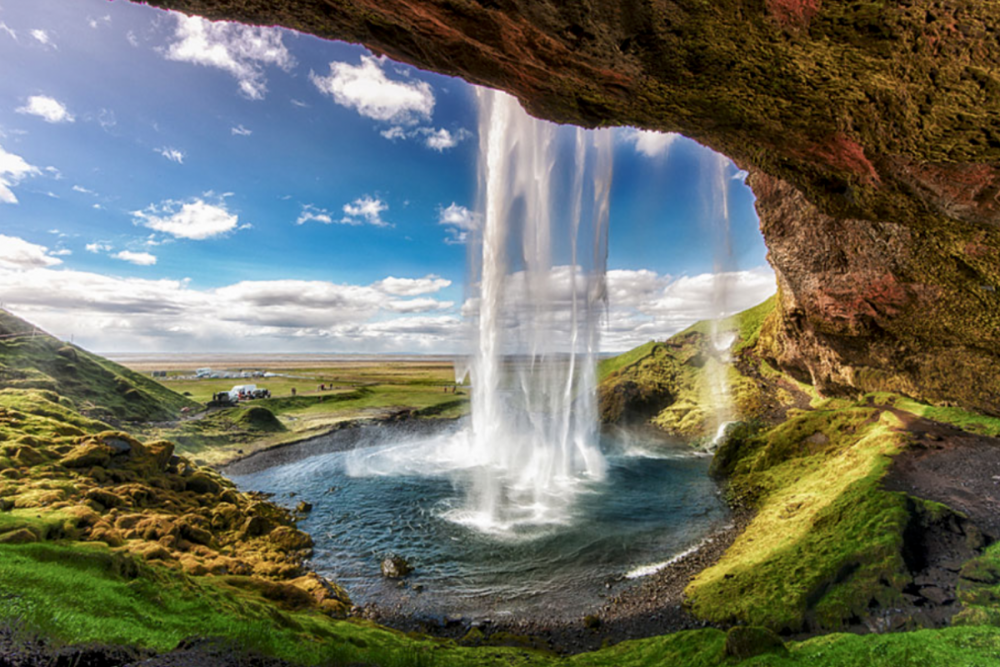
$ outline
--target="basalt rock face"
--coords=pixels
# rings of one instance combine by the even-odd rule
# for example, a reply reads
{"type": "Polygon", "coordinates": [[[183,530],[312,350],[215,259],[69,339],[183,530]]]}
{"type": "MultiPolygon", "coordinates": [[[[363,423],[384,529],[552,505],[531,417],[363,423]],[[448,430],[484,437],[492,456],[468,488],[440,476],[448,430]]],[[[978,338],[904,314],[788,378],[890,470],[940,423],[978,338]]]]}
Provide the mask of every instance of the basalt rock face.
{"type": "Polygon", "coordinates": [[[889,387],[927,400],[953,402],[1000,414],[1000,268],[1000,12],[993,4],[966,0],[921,0],[834,2],[827,0],[313,0],[155,0],[151,4],[214,18],[283,26],[324,37],[359,42],[399,60],[512,92],[537,116],[586,126],[625,125],[682,133],[727,154],[754,174],[751,183],[760,198],[758,211],[782,292],[782,306],[769,323],[768,351],[776,362],[813,380],[828,391],[889,387]]]}

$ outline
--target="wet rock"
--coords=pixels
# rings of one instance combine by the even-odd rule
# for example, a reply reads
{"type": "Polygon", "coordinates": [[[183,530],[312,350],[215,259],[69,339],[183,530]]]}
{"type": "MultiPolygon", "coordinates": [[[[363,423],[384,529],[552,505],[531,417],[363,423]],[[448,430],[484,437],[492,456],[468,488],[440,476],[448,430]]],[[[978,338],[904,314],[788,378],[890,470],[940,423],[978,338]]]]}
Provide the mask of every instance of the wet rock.
{"type": "Polygon", "coordinates": [[[311,503],[304,501],[300,501],[296,507],[295,511],[300,514],[307,514],[312,511],[313,507],[311,503]]]}
{"type": "Polygon", "coordinates": [[[402,557],[394,554],[385,557],[382,561],[380,567],[382,575],[387,578],[401,578],[406,576],[412,572],[414,568],[402,557]]]}

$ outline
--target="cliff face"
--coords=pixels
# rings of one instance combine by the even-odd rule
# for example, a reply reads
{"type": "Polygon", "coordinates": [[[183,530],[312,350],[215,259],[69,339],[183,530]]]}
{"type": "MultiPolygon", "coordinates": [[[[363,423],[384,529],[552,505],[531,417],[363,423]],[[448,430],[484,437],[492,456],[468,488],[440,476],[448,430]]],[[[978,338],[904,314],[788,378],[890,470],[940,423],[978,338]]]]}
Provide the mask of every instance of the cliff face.
{"type": "Polygon", "coordinates": [[[994,4],[964,0],[921,0],[834,2],[819,0],[409,0],[154,0],[151,4],[214,18],[283,26],[324,37],[359,42],[399,60],[512,92],[536,116],[588,126],[625,125],[682,133],[724,153],[752,171],[762,228],[781,287],[781,307],[768,325],[767,352],[783,367],[811,378],[825,390],[891,388],[926,400],[952,402],[1000,414],[1000,65],[1000,12],[994,4]]]}

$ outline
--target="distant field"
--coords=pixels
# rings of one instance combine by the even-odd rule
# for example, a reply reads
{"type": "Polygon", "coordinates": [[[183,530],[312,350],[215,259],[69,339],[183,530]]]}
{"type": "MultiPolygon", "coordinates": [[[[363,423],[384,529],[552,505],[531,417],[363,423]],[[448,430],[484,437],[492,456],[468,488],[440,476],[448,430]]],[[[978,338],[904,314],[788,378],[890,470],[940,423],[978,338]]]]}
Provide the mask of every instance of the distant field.
{"type": "Polygon", "coordinates": [[[424,417],[451,418],[462,416],[468,409],[469,387],[456,386],[454,364],[449,358],[401,357],[368,358],[312,355],[277,355],[273,359],[259,355],[187,358],[182,356],[157,357],[118,355],[119,361],[135,371],[150,375],[154,370],[167,372],[167,378],[153,378],[163,386],[203,404],[211,400],[214,393],[231,389],[234,385],[251,384],[270,391],[273,398],[242,402],[239,407],[214,412],[205,418],[173,424],[151,425],[144,430],[147,437],[162,437],[175,441],[182,451],[206,463],[216,463],[269,446],[321,434],[348,420],[385,417],[401,411],[411,410],[424,417]],[[218,371],[257,370],[276,373],[276,377],[192,379],[193,369],[205,367],[218,371]],[[244,417],[248,409],[254,406],[266,407],[281,422],[262,430],[248,423],[244,417]]]}

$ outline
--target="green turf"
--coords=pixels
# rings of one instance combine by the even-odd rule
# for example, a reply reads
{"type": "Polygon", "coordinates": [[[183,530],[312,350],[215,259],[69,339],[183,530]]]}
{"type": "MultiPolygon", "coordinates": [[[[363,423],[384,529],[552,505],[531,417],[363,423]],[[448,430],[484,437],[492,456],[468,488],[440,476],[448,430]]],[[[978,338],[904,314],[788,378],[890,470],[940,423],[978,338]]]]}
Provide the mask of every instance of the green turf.
{"type": "Polygon", "coordinates": [[[175,418],[183,407],[196,408],[194,402],[133,371],[41,332],[37,333],[31,325],[0,308],[0,335],[23,334],[19,336],[0,338],[0,389],[40,389],[54,391],[73,404],[83,413],[101,420],[150,421],[175,418]]]}

